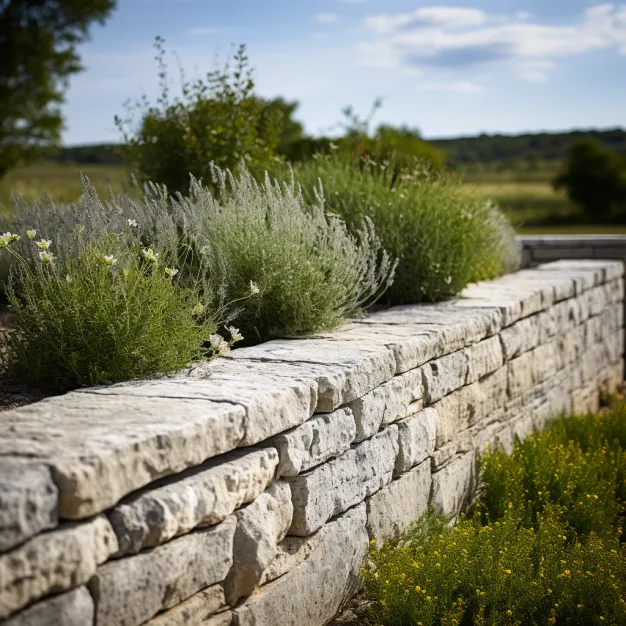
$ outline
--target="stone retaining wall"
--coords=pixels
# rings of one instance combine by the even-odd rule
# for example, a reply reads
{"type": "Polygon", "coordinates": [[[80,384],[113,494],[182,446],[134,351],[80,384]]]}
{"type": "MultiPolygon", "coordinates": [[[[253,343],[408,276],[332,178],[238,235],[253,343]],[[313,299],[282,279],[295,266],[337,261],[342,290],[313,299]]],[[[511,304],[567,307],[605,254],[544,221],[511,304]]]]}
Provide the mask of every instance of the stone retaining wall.
{"type": "Polygon", "coordinates": [[[521,252],[523,267],[533,267],[539,264],[562,259],[611,259],[624,261],[626,257],[626,235],[544,235],[532,236],[526,235],[517,237],[521,252]]]}
{"type": "Polygon", "coordinates": [[[129,626],[220,625],[258,626],[321,625],[331,619],[358,586],[360,569],[372,539],[383,542],[405,529],[431,505],[446,514],[457,515],[473,492],[476,454],[492,443],[509,448],[560,410],[596,409],[601,389],[614,390],[623,379],[623,263],[596,261],[561,261],[469,287],[458,300],[435,305],[399,307],[373,314],[336,332],[300,340],[282,340],[235,351],[229,356],[172,377],[76,391],[0,415],[0,622],[5,626],[129,626]]]}

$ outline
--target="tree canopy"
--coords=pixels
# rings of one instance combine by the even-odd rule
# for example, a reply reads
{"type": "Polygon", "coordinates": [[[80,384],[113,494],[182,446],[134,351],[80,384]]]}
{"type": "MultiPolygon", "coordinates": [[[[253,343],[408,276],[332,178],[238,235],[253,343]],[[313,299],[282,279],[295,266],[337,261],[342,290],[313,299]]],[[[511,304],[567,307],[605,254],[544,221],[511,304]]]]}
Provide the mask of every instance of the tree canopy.
{"type": "Polygon", "coordinates": [[[95,22],[102,23],[115,7],[115,0],[0,0],[0,178],[9,168],[38,157],[44,149],[58,142],[64,124],[60,108],[70,76],[82,69],[76,46],[88,38],[90,25],[95,22]]]}

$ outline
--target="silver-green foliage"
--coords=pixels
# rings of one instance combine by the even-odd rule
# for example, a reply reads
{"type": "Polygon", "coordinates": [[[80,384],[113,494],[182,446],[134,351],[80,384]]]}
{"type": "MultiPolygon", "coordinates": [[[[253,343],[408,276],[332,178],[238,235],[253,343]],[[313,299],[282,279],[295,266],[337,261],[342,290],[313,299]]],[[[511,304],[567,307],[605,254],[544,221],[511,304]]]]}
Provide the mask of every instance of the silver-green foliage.
{"type": "Polygon", "coordinates": [[[456,182],[445,176],[434,177],[424,172],[414,171],[398,176],[391,168],[369,161],[355,163],[337,158],[321,156],[309,162],[295,167],[295,174],[302,186],[306,198],[314,198],[321,184],[327,199],[327,208],[340,215],[351,228],[367,218],[371,219],[385,249],[400,260],[396,276],[388,295],[391,304],[400,304],[442,300],[455,296],[470,282],[491,278],[517,268],[518,256],[513,230],[506,219],[495,206],[481,197],[469,195],[456,182]]]}
{"type": "Polygon", "coordinates": [[[293,180],[281,183],[268,177],[259,185],[246,170],[236,177],[229,172],[213,167],[213,181],[218,191],[217,196],[197,181],[192,179],[190,197],[171,200],[174,217],[182,226],[195,248],[211,258],[211,266],[219,275],[212,280],[224,285],[226,301],[239,300],[249,292],[251,282],[258,287],[258,293],[243,302],[237,320],[248,340],[264,340],[279,336],[290,336],[337,327],[345,318],[355,316],[382,294],[393,278],[395,264],[383,249],[370,221],[365,218],[350,235],[343,220],[325,212],[324,199],[319,193],[310,203],[305,203],[299,187],[293,180]]]}

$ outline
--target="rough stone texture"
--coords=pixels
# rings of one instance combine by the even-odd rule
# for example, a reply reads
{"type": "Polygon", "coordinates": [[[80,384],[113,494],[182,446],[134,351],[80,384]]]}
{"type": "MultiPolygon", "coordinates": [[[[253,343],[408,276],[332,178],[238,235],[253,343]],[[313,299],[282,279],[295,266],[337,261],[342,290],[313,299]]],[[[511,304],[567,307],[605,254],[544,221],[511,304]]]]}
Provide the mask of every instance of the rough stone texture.
{"type": "Polygon", "coordinates": [[[94,615],[94,606],[92,598],[86,587],[84,586],[42,601],[35,604],[3,622],[3,626],[88,626],[93,623],[94,615]]]}
{"type": "Polygon", "coordinates": [[[470,347],[465,350],[467,356],[468,368],[466,383],[470,384],[499,369],[503,363],[503,354],[501,344],[499,337],[492,337],[476,344],[470,347]]]}
{"type": "Polygon", "coordinates": [[[146,397],[202,399],[241,406],[245,409],[244,434],[237,445],[246,446],[263,441],[272,435],[303,422],[313,413],[317,403],[317,383],[312,375],[300,375],[295,371],[279,373],[270,367],[227,358],[221,358],[202,364],[184,375],[155,381],[134,381],[97,389],[99,393],[146,397]]]}
{"type": "Polygon", "coordinates": [[[434,452],[437,426],[439,418],[436,409],[429,407],[410,417],[397,423],[398,433],[398,452],[395,464],[395,475],[401,475],[423,461],[434,452]]]}
{"type": "Polygon", "coordinates": [[[467,503],[473,491],[475,483],[475,455],[473,450],[458,456],[447,465],[432,475],[431,505],[441,514],[454,516],[461,512],[467,503]]]}
{"type": "Polygon", "coordinates": [[[277,340],[249,348],[244,351],[234,351],[232,358],[237,360],[274,362],[304,365],[315,372],[318,384],[318,397],[317,412],[330,412],[342,405],[365,394],[392,377],[396,370],[395,360],[392,352],[384,346],[374,343],[342,341],[324,342],[314,339],[303,339],[298,341],[286,340],[277,340]],[[318,368],[309,368],[316,364],[318,368]]]}
{"type": "Polygon", "coordinates": [[[227,602],[232,606],[242,597],[251,594],[258,585],[265,570],[276,556],[278,543],[284,538],[292,522],[293,510],[290,485],[284,481],[278,481],[251,504],[236,513],[237,525],[234,538],[233,557],[233,564],[224,582],[224,589],[227,602]]]}
{"type": "Polygon", "coordinates": [[[140,549],[160,544],[178,535],[184,534],[199,526],[209,526],[224,520],[235,510],[244,504],[250,502],[263,493],[272,480],[278,463],[278,455],[275,449],[268,447],[260,450],[238,451],[213,459],[198,467],[184,472],[130,496],[115,507],[108,515],[118,539],[119,554],[137,553],[140,549]]]}
{"type": "Polygon", "coordinates": [[[387,395],[386,402],[381,423],[381,427],[385,427],[398,420],[406,417],[418,411],[422,408],[423,388],[423,378],[421,368],[417,368],[403,374],[396,376],[389,381],[381,385],[387,395]]]}
{"type": "Polygon", "coordinates": [[[160,611],[176,606],[199,591],[224,579],[232,565],[233,555],[233,540],[236,524],[235,517],[231,516],[217,526],[194,532],[142,553],[106,563],[98,568],[88,586],[96,602],[96,621],[99,626],[133,626],[142,624],[160,611]]]}
{"type": "Polygon", "coordinates": [[[539,316],[532,316],[517,322],[511,326],[502,330],[499,336],[502,344],[504,360],[508,361],[536,347],[539,343],[539,316]]]}
{"type": "Polygon", "coordinates": [[[428,507],[431,483],[431,470],[429,460],[425,460],[419,465],[398,478],[366,500],[367,506],[367,528],[370,539],[375,539],[378,547],[382,547],[385,541],[395,538],[402,532],[406,531],[412,523],[419,519],[428,507]]]}
{"type": "Polygon", "coordinates": [[[58,517],[71,519],[88,517],[114,505],[125,495],[160,478],[200,464],[209,458],[230,450],[238,446],[244,434],[245,409],[240,406],[203,400],[102,395],[98,393],[72,392],[4,413],[0,423],[0,457],[10,456],[27,457],[49,464],[59,495],[58,517]]]}
{"type": "Polygon", "coordinates": [[[187,600],[168,610],[158,615],[154,618],[146,622],[146,626],[206,626],[207,623],[212,624],[211,620],[214,614],[225,606],[225,600],[222,586],[218,584],[207,588],[199,592],[192,596],[187,600]]]}
{"type": "Polygon", "coordinates": [[[365,504],[361,504],[318,530],[314,546],[305,561],[283,576],[259,588],[245,603],[234,610],[234,624],[238,626],[275,626],[286,623],[310,626],[322,626],[332,618],[360,585],[359,570],[368,551],[368,541],[365,504]]]}
{"type": "Polygon", "coordinates": [[[289,534],[301,536],[313,533],[331,518],[345,511],[374,493],[391,481],[398,447],[397,427],[393,425],[369,439],[359,444],[339,457],[304,474],[288,479],[291,485],[294,508],[293,522],[289,534]]]}
{"type": "Polygon", "coordinates": [[[269,440],[269,444],[277,450],[279,459],[277,474],[281,476],[294,476],[344,452],[349,449],[356,436],[356,426],[352,411],[347,407],[327,414],[317,414],[300,426],[280,434],[269,440]]]}
{"type": "Polygon", "coordinates": [[[6,457],[0,459],[0,553],[9,550],[42,531],[57,526],[57,509],[58,491],[46,466],[24,462],[18,458],[6,457]]]}
{"type": "Polygon", "coordinates": [[[429,363],[422,368],[424,376],[424,394],[426,401],[430,404],[439,400],[453,391],[460,388],[465,384],[468,371],[468,359],[465,351],[458,351],[429,363]]]}
{"type": "Polygon", "coordinates": [[[520,395],[533,387],[533,374],[532,370],[533,360],[533,352],[528,352],[508,362],[508,393],[510,398],[514,398],[520,395]]]}
{"type": "Polygon", "coordinates": [[[551,342],[539,346],[532,351],[532,379],[534,384],[538,384],[545,381],[555,374],[561,368],[560,355],[557,349],[556,342],[551,342]]]}
{"type": "Polygon", "coordinates": [[[442,446],[458,433],[468,428],[470,424],[480,420],[482,416],[482,407],[484,399],[478,382],[460,389],[445,397],[435,405],[438,412],[438,418],[436,424],[436,447],[438,448],[442,446]]]}
{"type": "Polygon", "coordinates": [[[356,429],[355,442],[360,442],[372,436],[377,433],[380,427],[388,398],[388,388],[381,386],[347,404],[353,413],[356,429]]]}
{"type": "Polygon", "coordinates": [[[98,516],[92,520],[80,523],[74,523],[42,534],[32,538],[22,545],[0,556],[0,618],[5,617],[34,601],[50,593],[57,593],[85,583],[89,580],[96,570],[96,566],[107,560],[117,549],[117,541],[108,520],[103,516],[98,516]]]}

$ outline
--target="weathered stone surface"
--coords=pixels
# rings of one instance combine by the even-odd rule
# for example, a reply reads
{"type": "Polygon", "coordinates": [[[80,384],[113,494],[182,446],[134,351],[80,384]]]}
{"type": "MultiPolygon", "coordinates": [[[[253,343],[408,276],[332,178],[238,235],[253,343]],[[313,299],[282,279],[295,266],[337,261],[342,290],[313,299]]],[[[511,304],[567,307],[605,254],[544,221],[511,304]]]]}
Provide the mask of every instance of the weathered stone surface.
{"type": "Polygon", "coordinates": [[[321,527],[325,522],[365,499],[391,481],[398,448],[397,427],[393,425],[371,438],[357,445],[339,457],[301,475],[288,478],[291,486],[294,509],[293,521],[289,534],[302,536],[311,534],[321,527]]]}
{"type": "Polygon", "coordinates": [[[47,467],[41,464],[33,464],[16,457],[0,457],[0,553],[9,550],[31,537],[44,530],[57,526],[57,509],[58,491],[47,467]]]}
{"type": "Polygon", "coordinates": [[[94,619],[94,606],[93,601],[86,587],[83,586],[65,593],[40,601],[3,622],[3,626],[90,626],[94,619]]]}
{"type": "Polygon", "coordinates": [[[491,337],[465,349],[468,365],[468,369],[466,383],[470,384],[499,369],[503,363],[503,356],[501,344],[499,337],[491,337]]]}
{"type": "Polygon", "coordinates": [[[410,417],[397,423],[398,433],[398,452],[395,464],[395,474],[399,475],[404,473],[427,458],[435,450],[436,430],[439,417],[435,408],[429,407],[410,417]]]}
{"type": "Polygon", "coordinates": [[[560,369],[562,365],[556,342],[550,342],[539,346],[532,351],[532,376],[534,385],[540,383],[548,379],[555,374],[560,369]]]}
{"type": "Polygon", "coordinates": [[[430,460],[426,460],[397,479],[366,500],[367,508],[367,528],[370,539],[375,539],[378,547],[382,547],[385,541],[395,538],[404,531],[426,511],[429,501],[431,482],[430,460]]]}
{"type": "Polygon", "coordinates": [[[343,408],[327,414],[316,414],[302,425],[273,437],[268,443],[277,450],[279,459],[277,474],[281,476],[294,476],[344,452],[349,449],[356,436],[356,428],[355,419],[350,408],[343,408]]]}
{"type": "Polygon", "coordinates": [[[365,394],[392,377],[396,370],[394,355],[387,347],[374,343],[342,341],[326,341],[318,339],[302,339],[300,340],[277,340],[249,348],[233,351],[232,360],[260,361],[296,364],[317,365],[313,370],[318,382],[318,401],[317,412],[330,412],[342,405],[365,394]]]}
{"type": "Polygon", "coordinates": [[[360,583],[359,570],[368,551],[365,504],[361,504],[320,529],[313,540],[315,544],[305,561],[286,574],[258,589],[245,603],[234,610],[234,624],[238,626],[276,626],[285,622],[287,615],[289,624],[310,626],[322,626],[330,620],[357,589],[360,583]]]}
{"type": "Polygon", "coordinates": [[[468,428],[470,424],[480,420],[483,415],[483,408],[484,398],[478,383],[474,383],[453,392],[435,404],[438,415],[436,426],[436,446],[438,449],[458,433],[468,428]]]}
{"type": "Polygon", "coordinates": [[[233,564],[224,582],[225,598],[230,605],[234,605],[240,598],[251,594],[258,585],[264,571],[276,556],[278,543],[284,538],[292,522],[293,510],[290,485],[284,481],[278,481],[252,503],[236,513],[237,525],[234,538],[233,553],[233,564]]]}
{"type": "Polygon", "coordinates": [[[502,344],[504,360],[508,361],[536,347],[539,343],[539,316],[535,315],[521,320],[502,330],[499,336],[502,344]]]}
{"type": "Polygon", "coordinates": [[[228,626],[232,625],[233,615],[232,611],[225,611],[211,617],[203,623],[203,626],[228,626]]]}
{"type": "Polygon", "coordinates": [[[354,417],[356,429],[355,442],[360,442],[376,434],[380,428],[388,398],[388,389],[383,386],[379,387],[349,403],[348,406],[351,410],[354,417]]]}
{"type": "Polygon", "coordinates": [[[275,449],[269,448],[237,451],[212,459],[204,464],[149,487],[125,499],[109,513],[109,518],[118,539],[120,554],[137,553],[140,549],[158,545],[178,535],[184,534],[199,526],[209,526],[224,520],[235,510],[244,504],[250,502],[263,493],[272,480],[278,463],[278,455],[275,449]]]}
{"type": "Polygon", "coordinates": [[[106,563],[98,568],[88,585],[96,603],[96,623],[100,626],[135,626],[143,623],[161,611],[176,606],[199,591],[224,579],[232,565],[233,555],[233,540],[236,524],[236,519],[232,516],[216,526],[203,530],[199,530],[142,553],[106,563]]]}
{"type": "MultiPolygon", "coordinates": [[[[201,591],[192,596],[187,600],[164,612],[159,614],[152,619],[146,622],[146,626],[201,626],[212,625],[211,618],[216,617],[215,613],[224,607],[225,601],[223,589],[221,585],[217,584],[201,591]]],[[[230,621],[224,623],[229,625],[230,621]]]]}
{"type": "Polygon", "coordinates": [[[99,516],[89,521],[70,524],[32,538],[22,545],[0,556],[0,618],[5,617],[47,594],[60,592],[85,583],[91,578],[97,566],[107,560],[117,549],[117,541],[108,520],[103,516],[99,516]]]}
{"type": "MultiPolygon", "coordinates": [[[[97,393],[149,397],[201,399],[241,406],[245,408],[244,434],[239,443],[240,447],[252,445],[286,429],[304,422],[314,412],[317,402],[317,382],[311,373],[292,368],[288,371],[271,368],[265,364],[251,363],[228,358],[220,358],[204,363],[185,373],[162,380],[128,382],[98,389],[97,393]]],[[[246,352],[246,348],[237,352],[246,352]]]]}
{"type": "Polygon", "coordinates": [[[96,393],[72,392],[4,413],[0,425],[0,457],[28,457],[48,464],[59,493],[59,518],[84,518],[113,506],[125,495],[161,477],[181,471],[236,447],[244,435],[245,410],[240,406],[197,399],[115,396],[96,393]]]}
{"type": "Polygon", "coordinates": [[[533,363],[533,352],[527,352],[508,362],[508,393],[510,398],[515,398],[534,386],[532,369],[533,363]]]}
{"type": "Polygon", "coordinates": [[[381,424],[383,428],[396,421],[404,418],[417,412],[422,408],[423,388],[423,377],[420,367],[403,374],[396,376],[382,386],[387,394],[387,398],[383,414],[383,418],[381,424]]]}
{"type": "Polygon", "coordinates": [[[468,370],[468,365],[467,354],[463,351],[459,351],[437,359],[425,365],[422,369],[424,377],[424,396],[427,403],[431,404],[442,398],[465,384],[468,370]]]}
{"type": "Polygon", "coordinates": [[[432,474],[431,505],[441,514],[454,516],[461,512],[466,505],[473,492],[475,481],[475,453],[471,451],[458,456],[443,468],[432,474]]]}

